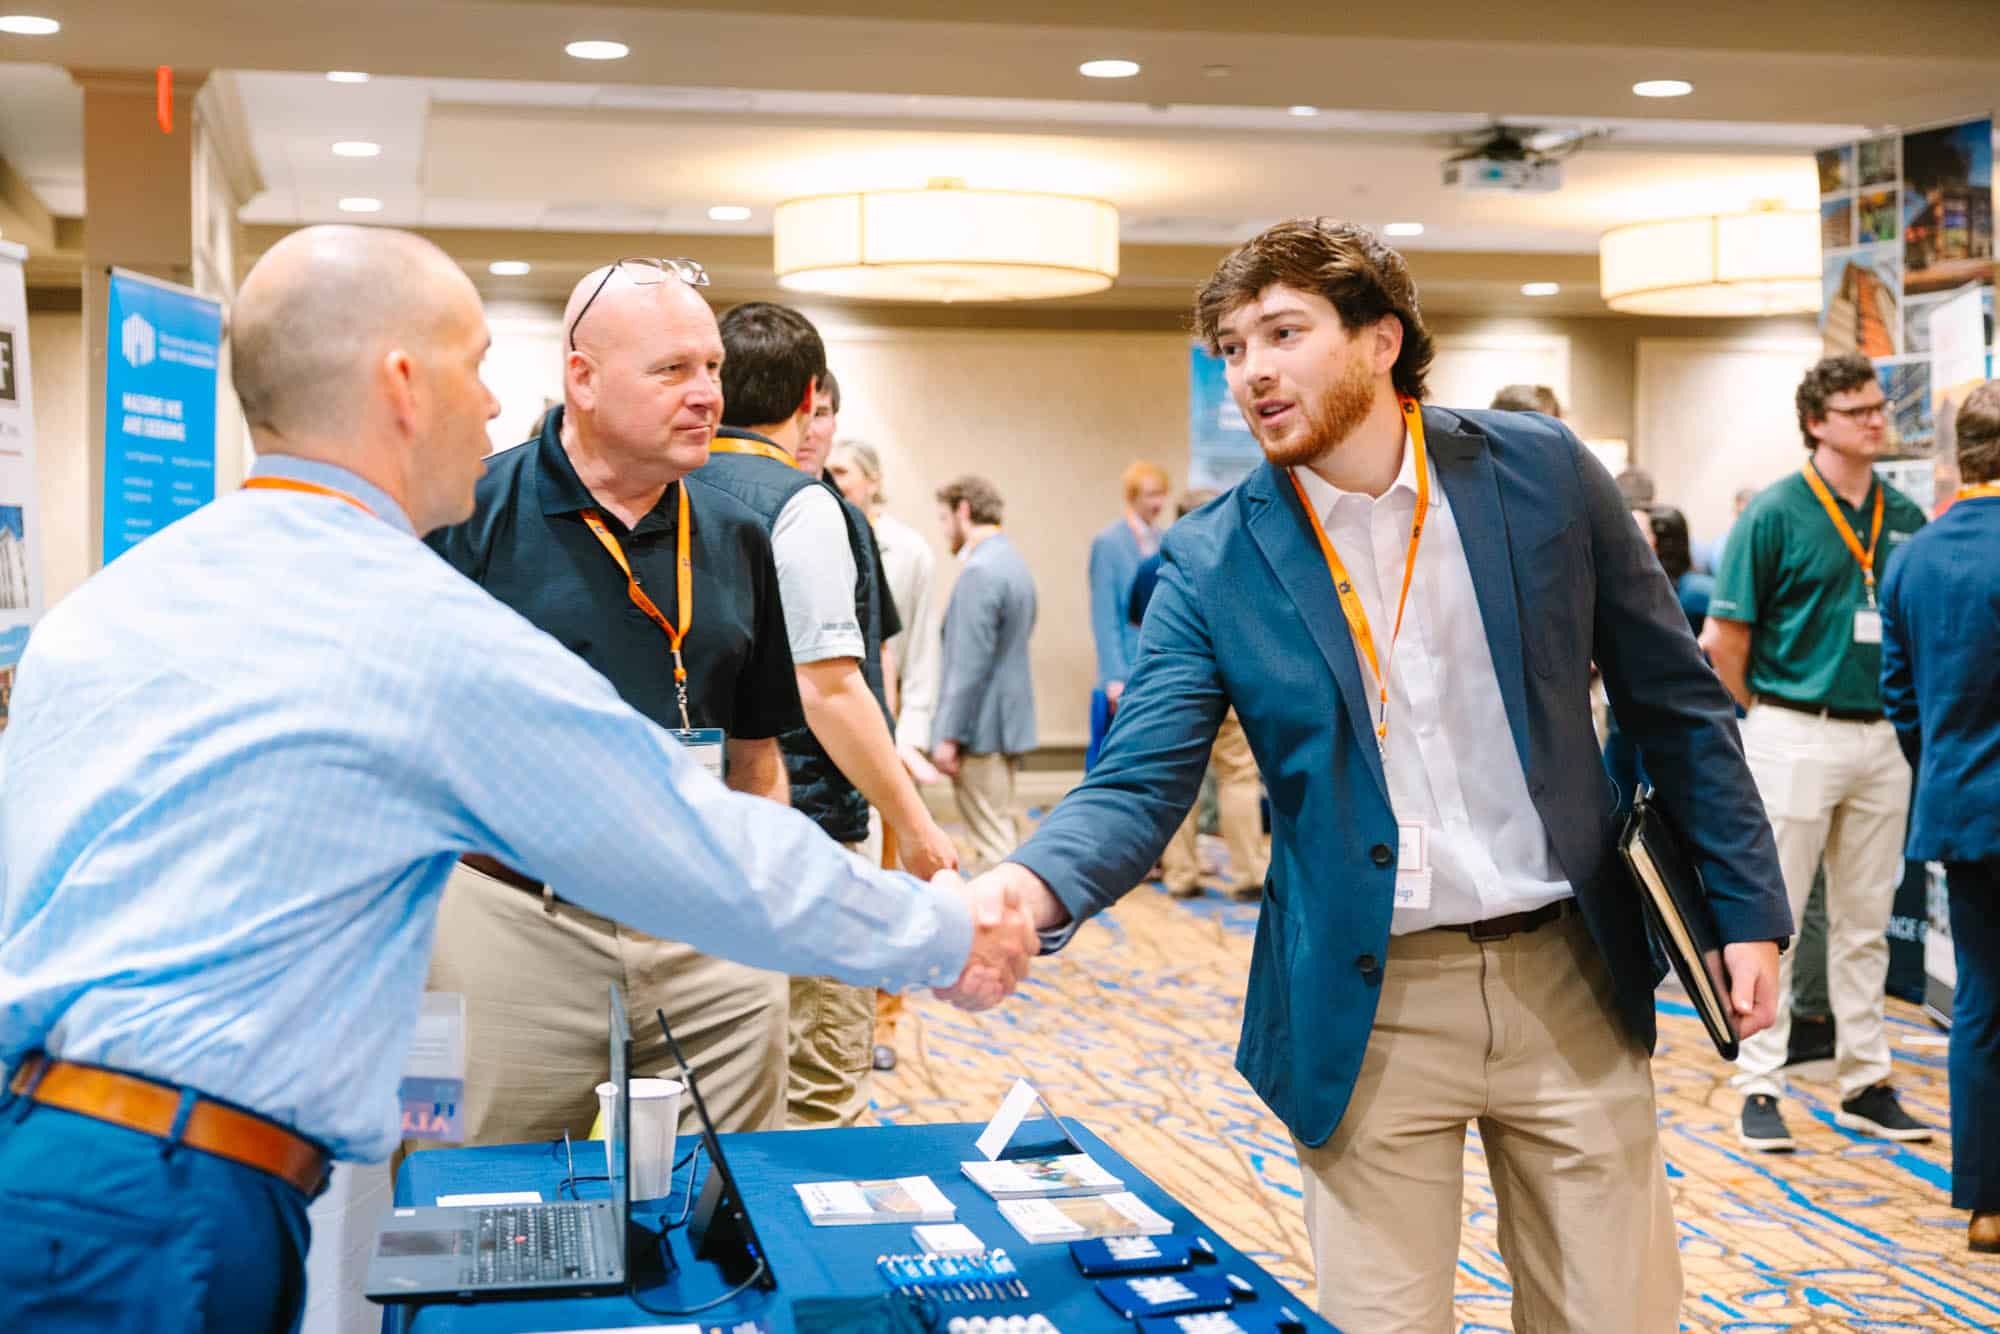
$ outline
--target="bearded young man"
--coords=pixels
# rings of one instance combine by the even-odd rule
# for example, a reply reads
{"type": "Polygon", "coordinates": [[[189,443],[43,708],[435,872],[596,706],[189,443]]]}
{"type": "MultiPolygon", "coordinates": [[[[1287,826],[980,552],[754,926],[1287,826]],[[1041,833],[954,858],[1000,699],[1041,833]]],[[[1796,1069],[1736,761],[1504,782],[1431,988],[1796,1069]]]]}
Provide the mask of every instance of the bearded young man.
{"type": "Polygon", "coordinates": [[[1197,297],[1196,320],[1269,460],[1232,492],[1172,528],[1120,720],[1090,777],[987,882],[1022,892],[1050,950],[1134,885],[1183,819],[1225,711],[1239,715],[1272,799],[1274,848],[1248,986],[1239,1068],[1291,1131],[1302,1163],[1322,1314],[1346,1330],[1451,1329],[1467,1124],[1478,1124],[1498,1201],[1500,1246],[1514,1283],[1514,1329],[1667,1334],[1677,1328],[1681,1278],[1648,1062],[1655,983],[1637,894],[1622,867],[1587,701],[1593,659],[1706,880],[1725,947],[1739,1032],[1771,1022],[1780,943],[1792,929],[1773,844],[1729,704],[1612,479],[1565,426],[1538,416],[1422,406],[1431,349],[1404,260],[1360,227],[1298,219],[1272,228],[1227,257],[1197,297]]]}

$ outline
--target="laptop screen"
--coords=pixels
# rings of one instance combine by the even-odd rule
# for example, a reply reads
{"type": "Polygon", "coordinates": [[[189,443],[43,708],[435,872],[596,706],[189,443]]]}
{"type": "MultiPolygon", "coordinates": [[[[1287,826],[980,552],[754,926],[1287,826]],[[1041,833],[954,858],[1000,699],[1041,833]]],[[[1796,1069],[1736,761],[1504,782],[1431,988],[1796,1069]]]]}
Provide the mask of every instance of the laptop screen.
{"type": "Polygon", "coordinates": [[[617,1091],[610,1125],[607,1130],[610,1159],[608,1166],[611,1192],[617,1204],[614,1227],[618,1272],[629,1275],[630,1187],[629,1141],[631,1037],[627,1015],[619,988],[615,983],[609,986],[609,1076],[617,1091]]]}

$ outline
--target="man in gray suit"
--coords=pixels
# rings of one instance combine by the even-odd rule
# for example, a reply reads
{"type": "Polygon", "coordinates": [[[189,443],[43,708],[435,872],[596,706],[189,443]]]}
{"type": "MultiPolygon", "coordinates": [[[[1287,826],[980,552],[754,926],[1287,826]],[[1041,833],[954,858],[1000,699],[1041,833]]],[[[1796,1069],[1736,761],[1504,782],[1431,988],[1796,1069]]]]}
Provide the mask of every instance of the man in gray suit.
{"type": "Polygon", "coordinates": [[[952,780],[958,803],[970,829],[975,860],[982,868],[997,865],[1018,843],[1011,810],[1018,757],[1036,746],[1035,708],[1028,646],[1036,618],[1036,595],[1031,573],[1022,557],[1001,531],[1003,501],[990,480],[966,474],[935,492],[951,551],[964,560],[944,617],[941,680],[933,730],[933,761],[952,780]]]}

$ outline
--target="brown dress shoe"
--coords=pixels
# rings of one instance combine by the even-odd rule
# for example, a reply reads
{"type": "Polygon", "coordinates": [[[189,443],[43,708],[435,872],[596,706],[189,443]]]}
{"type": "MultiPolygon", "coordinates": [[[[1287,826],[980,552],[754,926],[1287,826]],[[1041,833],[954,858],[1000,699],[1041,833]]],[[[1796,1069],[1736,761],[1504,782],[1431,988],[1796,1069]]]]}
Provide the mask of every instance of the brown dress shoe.
{"type": "Polygon", "coordinates": [[[2000,1254],[2000,1212],[1974,1212],[1971,1218],[1968,1231],[1968,1244],[1971,1251],[1981,1253],[2000,1254]]]}

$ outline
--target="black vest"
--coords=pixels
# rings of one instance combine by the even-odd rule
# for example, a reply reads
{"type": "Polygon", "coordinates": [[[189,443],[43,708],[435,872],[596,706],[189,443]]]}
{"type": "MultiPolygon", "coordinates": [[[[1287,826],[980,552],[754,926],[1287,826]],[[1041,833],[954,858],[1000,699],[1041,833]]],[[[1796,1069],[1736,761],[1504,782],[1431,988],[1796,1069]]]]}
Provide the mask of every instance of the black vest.
{"type": "MultiPolygon", "coordinates": [[[[881,567],[872,529],[860,511],[846,501],[835,486],[777,461],[756,455],[715,452],[694,476],[744,502],[762,518],[768,532],[773,529],[782,509],[796,494],[809,487],[824,486],[840,504],[856,569],[855,613],[865,641],[860,670],[887,719],[888,715],[882,672],[882,605],[885,594],[879,574],[881,567]]],[[[864,797],[835,765],[811,730],[803,725],[778,737],[790,781],[792,806],[812,819],[830,837],[842,843],[860,843],[868,834],[868,805],[864,797]]],[[[717,430],[720,437],[772,443],[754,433],[726,427],[717,430]]]]}

